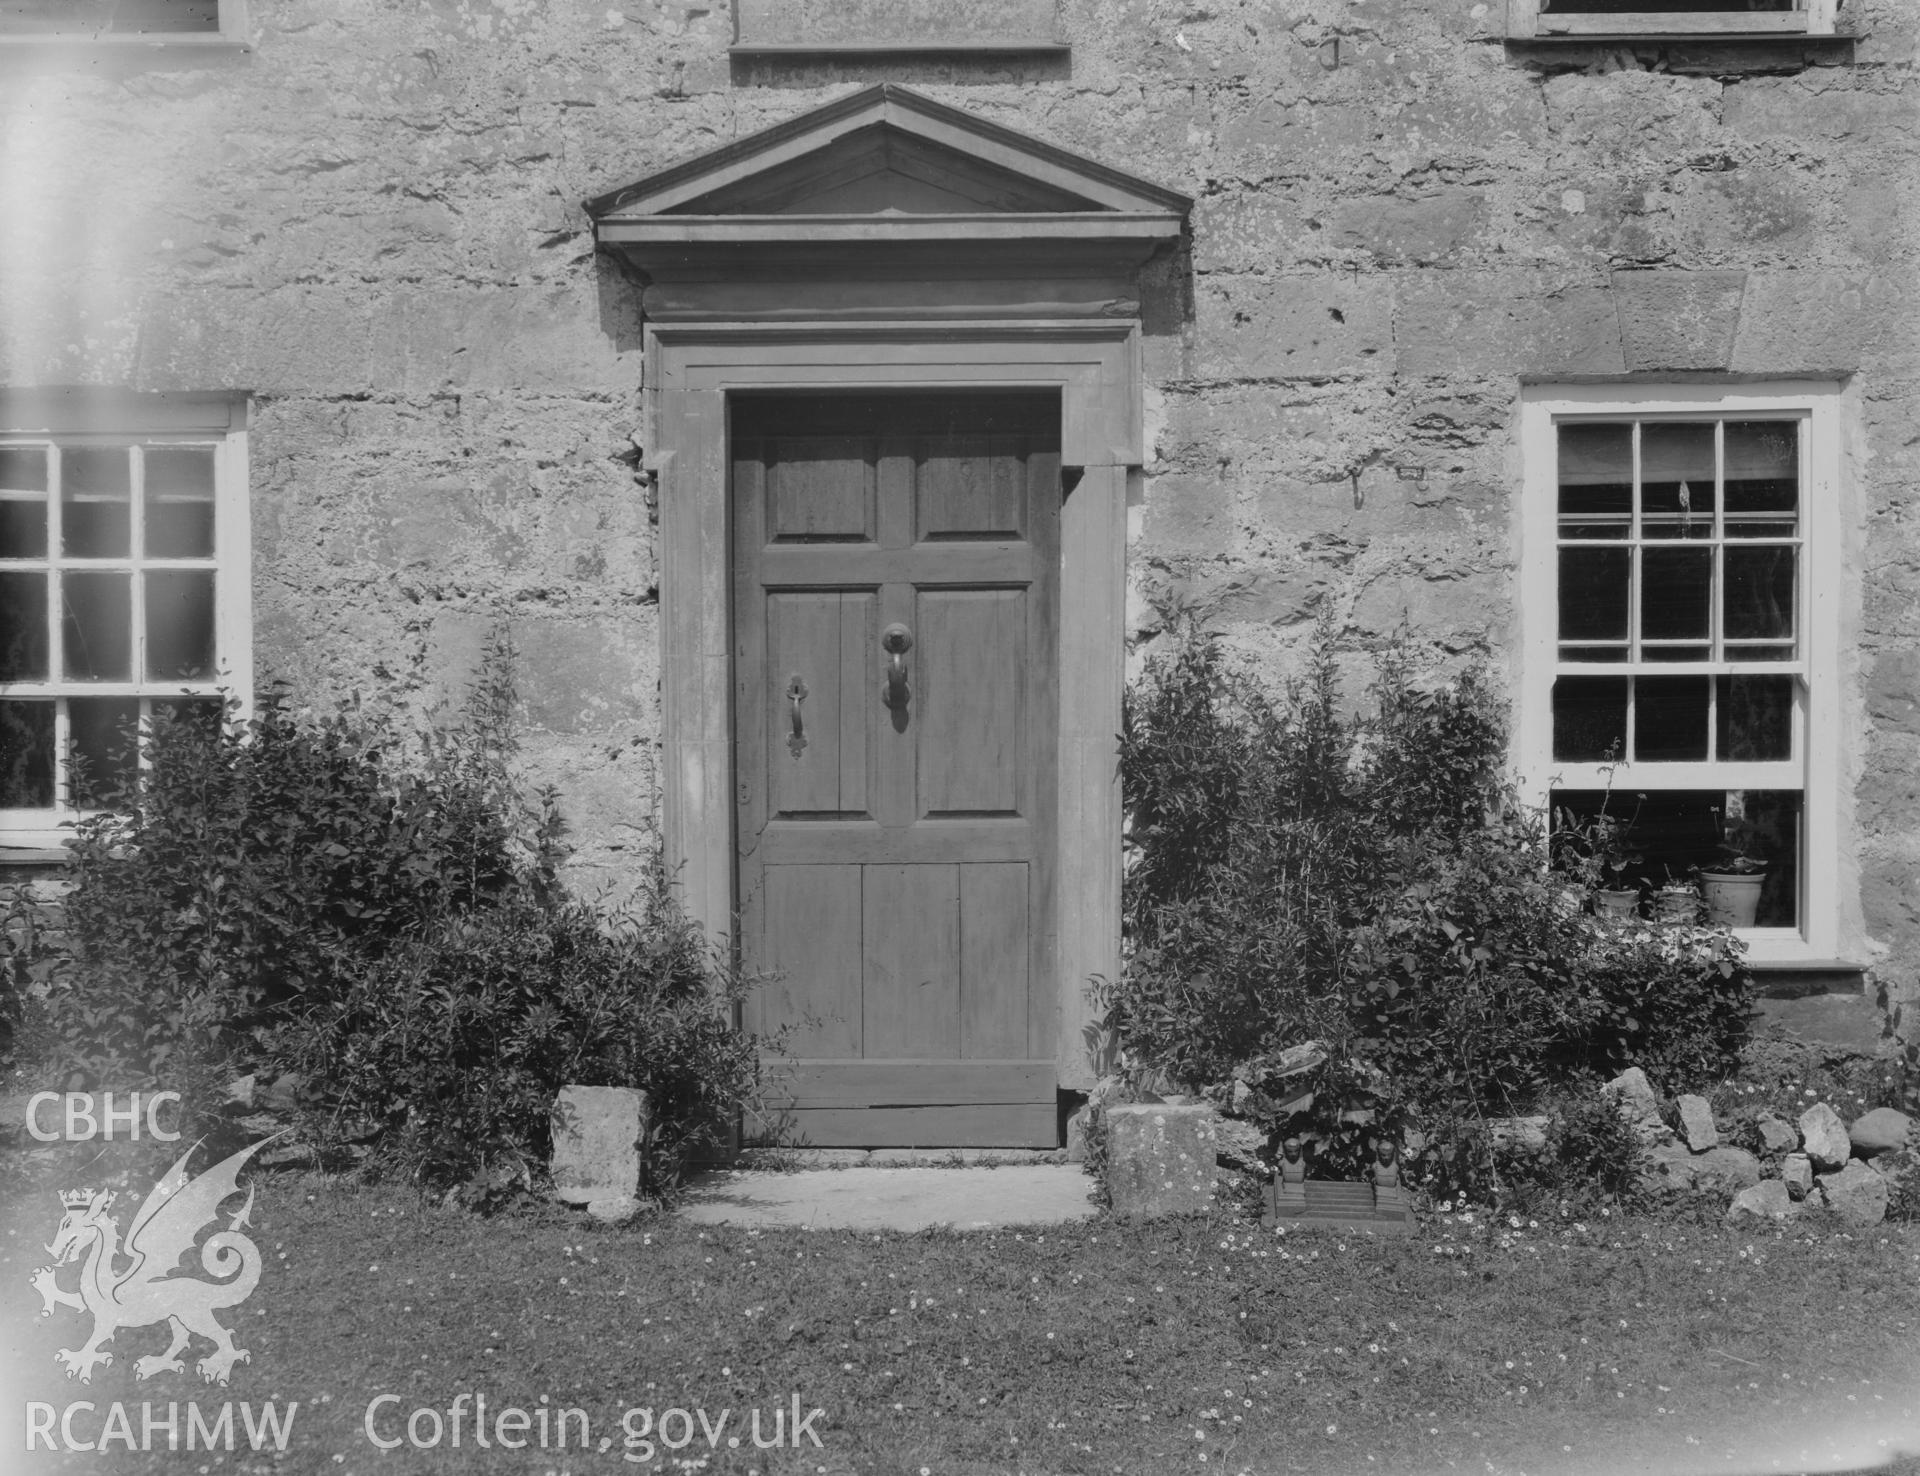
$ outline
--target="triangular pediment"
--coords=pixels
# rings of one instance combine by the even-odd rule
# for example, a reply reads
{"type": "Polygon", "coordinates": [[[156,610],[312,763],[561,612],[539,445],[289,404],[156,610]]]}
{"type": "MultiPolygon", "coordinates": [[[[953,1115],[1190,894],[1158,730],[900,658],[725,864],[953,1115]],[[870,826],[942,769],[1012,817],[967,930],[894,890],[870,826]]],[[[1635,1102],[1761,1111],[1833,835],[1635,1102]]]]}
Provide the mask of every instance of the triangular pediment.
{"type": "Polygon", "coordinates": [[[1102,216],[1160,220],[1175,234],[1191,202],[1177,192],[891,84],[881,84],[680,163],[586,203],[605,240],[634,239],[618,226],[662,217],[728,220],[804,217],[846,220],[880,217],[1102,216]]]}

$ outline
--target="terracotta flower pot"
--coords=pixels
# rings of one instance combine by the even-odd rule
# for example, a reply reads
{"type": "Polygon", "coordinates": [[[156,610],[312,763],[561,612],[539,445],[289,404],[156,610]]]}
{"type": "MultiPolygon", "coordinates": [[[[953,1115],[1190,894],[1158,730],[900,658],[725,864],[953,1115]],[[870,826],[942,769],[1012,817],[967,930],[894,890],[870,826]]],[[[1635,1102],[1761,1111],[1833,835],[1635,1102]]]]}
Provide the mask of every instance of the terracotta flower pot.
{"type": "Polygon", "coordinates": [[[1594,894],[1596,913],[1602,916],[1625,919],[1635,915],[1639,900],[1639,892],[1633,889],[1598,889],[1594,894]]]}
{"type": "Polygon", "coordinates": [[[1766,872],[1717,872],[1702,869],[1700,876],[1708,924],[1738,929],[1753,927],[1766,872]]]}

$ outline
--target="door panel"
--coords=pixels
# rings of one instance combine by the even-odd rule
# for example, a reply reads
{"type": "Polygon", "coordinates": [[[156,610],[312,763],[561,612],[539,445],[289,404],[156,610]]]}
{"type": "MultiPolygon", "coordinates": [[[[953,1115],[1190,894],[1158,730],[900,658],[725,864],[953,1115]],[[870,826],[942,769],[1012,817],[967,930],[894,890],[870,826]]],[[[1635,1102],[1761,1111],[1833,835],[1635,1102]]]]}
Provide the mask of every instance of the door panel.
{"type": "Polygon", "coordinates": [[[775,1103],[793,1142],[1043,1145],[1054,1142],[1052,912],[1059,477],[1057,396],[901,395],[740,398],[732,405],[738,868],[745,964],[783,976],[750,996],[744,1022],[759,1033],[789,1030],[794,1053],[774,1073],[795,1085],[775,1103]],[[885,644],[895,630],[907,638],[897,654],[885,644]]]}
{"type": "Polygon", "coordinates": [[[770,766],[774,812],[782,817],[809,816],[865,817],[868,812],[868,743],[864,708],[870,698],[866,673],[874,597],[868,591],[769,592],[766,609],[766,645],[780,700],[768,705],[767,750],[778,760],[770,766]]]}
{"type": "Polygon", "coordinates": [[[918,770],[920,782],[918,813],[924,817],[1019,816],[1024,746],[1022,665],[1027,645],[1026,590],[1013,589],[923,590],[918,601],[919,644],[930,680],[923,696],[918,770]]]}

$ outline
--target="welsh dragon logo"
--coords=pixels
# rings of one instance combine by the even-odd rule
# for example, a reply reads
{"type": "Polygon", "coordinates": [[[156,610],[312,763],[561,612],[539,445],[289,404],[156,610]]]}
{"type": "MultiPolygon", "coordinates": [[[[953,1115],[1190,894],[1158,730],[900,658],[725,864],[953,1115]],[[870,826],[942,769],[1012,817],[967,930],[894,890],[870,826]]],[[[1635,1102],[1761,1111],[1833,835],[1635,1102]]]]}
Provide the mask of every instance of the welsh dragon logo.
{"type": "Polygon", "coordinates": [[[44,1302],[42,1317],[64,1306],[94,1316],[93,1334],[81,1349],[60,1349],[54,1356],[71,1377],[90,1384],[96,1366],[110,1366],[114,1355],[103,1348],[121,1328],[168,1322],[173,1339],[164,1353],[137,1358],[133,1371],[142,1380],[162,1371],[183,1371],[182,1355],[195,1333],[214,1342],[214,1350],[195,1365],[206,1382],[227,1385],[234,1363],[251,1359],[215,1317],[214,1310],[243,1303],[259,1282],[262,1263],[258,1247],[243,1233],[255,1198],[250,1185],[245,1204],[200,1247],[200,1264],[216,1281],[172,1275],[203,1229],[218,1222],[221,1204],[239,1191],[238,1175],[243,1163],[271,1139],[262,1139],[192,1178],[185,1168],[198,1143],[190,1147],[145,1197],[121,1244],[117,1220],[108,1214],[116,1196],[111,1191],[75,1190],[60,1194],[65,1213],[49,1250],[56,1264],[36,1270],[30,1279],[44,1302]],[[61,1268],[82,1262],[77,1290],[64,1290],[56,1281],[61,1268]]]}

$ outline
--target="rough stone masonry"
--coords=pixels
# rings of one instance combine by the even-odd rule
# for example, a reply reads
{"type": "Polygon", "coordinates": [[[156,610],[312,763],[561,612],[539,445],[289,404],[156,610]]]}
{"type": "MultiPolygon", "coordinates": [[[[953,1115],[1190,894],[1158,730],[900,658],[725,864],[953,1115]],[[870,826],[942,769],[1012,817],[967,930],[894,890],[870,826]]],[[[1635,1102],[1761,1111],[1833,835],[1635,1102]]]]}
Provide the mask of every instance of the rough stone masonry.
{"type": "Polygon", "coordinates": [[[1850,45],[1508,47],[1497,2],[1411,0],[1061,0],[1057,21],[1071,56],[729,60],[733,15],[711,0],[271,0],[253,5],[250,51],[7,49],[0,95],[0,385],[250,391],[255,663],[317,704],[347,692],[419,714],[458,697],[485,631],[506,621],[521,652],[529,779],[560,786],[583,882],[625,882],[657,816],[658,550],[636,458],[641,370],[638,288],[594,254],[581,199],[879,80],[891,80],[1191,193],[1197,201],[1185,250],[1152,266],[1143,305],[1149,456],[1130,515],[1134,632],[1152,634],[1148,594],[1175,589],[1216,601],[1241,649],[1280,667],[1322,609],[1365,642],[1406,620],[1445,651],[1513,653],[1517,389],[1523,376],[1848,374],[1847,455],[1862,496],[1846,538],[1843,836],[1855,936],[1897,998],[1914,998],[1920,953],[1920,472],[1914,65],[1920,13],[1902,0],[1846,0],[1850,45]]]}

